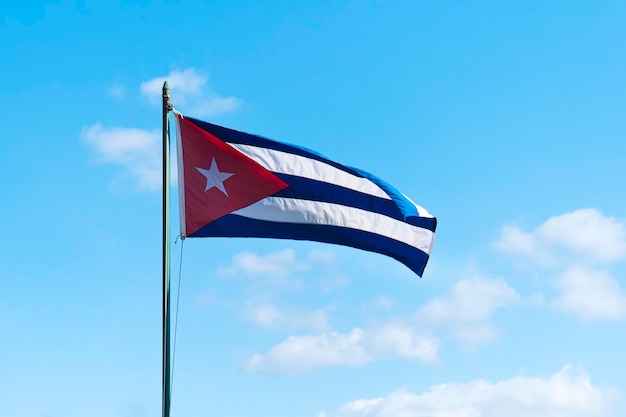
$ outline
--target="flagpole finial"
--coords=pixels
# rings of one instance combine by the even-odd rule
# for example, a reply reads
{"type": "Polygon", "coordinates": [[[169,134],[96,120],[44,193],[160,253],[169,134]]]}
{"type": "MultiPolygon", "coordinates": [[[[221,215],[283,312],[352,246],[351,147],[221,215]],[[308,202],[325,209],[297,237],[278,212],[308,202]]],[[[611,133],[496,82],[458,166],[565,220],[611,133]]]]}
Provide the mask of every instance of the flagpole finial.
{"type": "Polygon", "coordinates": [[[170,90],[169,85],[167,80],[166,80],[163,85],[162,91],[162,95],[164,103],[164,106],[168,111],[173,110],[173,106],[170,100],[170,90]]]}

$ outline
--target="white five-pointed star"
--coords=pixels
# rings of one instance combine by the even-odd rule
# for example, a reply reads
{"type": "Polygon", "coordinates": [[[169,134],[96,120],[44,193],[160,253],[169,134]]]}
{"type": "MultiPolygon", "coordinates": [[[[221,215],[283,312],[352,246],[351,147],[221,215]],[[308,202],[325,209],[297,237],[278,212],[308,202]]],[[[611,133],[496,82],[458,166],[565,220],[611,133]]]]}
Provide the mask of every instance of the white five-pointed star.
{"type": "Polygon", "coordinates": [[[206,191],[214,187],[218,188],[222,192],[227,196],[229,196],[224,186],[223,182],[227,179],[231,177],[235,173],[220,172],[216,162],[214,157],[209,170],[198,167],[195,168],[207,179],[205,190],[206,191]]]}

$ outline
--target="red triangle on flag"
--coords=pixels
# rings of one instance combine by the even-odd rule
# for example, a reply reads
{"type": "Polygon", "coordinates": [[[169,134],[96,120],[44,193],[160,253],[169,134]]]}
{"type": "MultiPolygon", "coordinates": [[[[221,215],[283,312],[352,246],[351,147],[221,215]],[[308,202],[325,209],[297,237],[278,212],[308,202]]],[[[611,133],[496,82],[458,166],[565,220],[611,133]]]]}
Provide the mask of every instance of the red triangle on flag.
{"type": "Polygon", "coordinates": [[[185,236],[189,236],[209,223],[227,214],[248,206],[287,187],[286,183],[258,163],[187,119],[177,115],[179,125],[182,148],[183,179],[184,189],[185,236]]]}

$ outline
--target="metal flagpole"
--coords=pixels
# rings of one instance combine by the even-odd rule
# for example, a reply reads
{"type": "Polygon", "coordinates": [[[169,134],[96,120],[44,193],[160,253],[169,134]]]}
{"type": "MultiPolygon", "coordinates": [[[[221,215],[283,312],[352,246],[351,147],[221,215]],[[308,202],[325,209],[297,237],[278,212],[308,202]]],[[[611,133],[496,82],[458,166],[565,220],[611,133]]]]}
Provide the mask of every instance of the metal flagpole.
{"type": "Polygon", "coordinates": [[[163,287],[162,346],[162,417],[169,417],[170,411],[170,320],[169,314],[170,294],[170,214],[169,210],[170,202],[170,182],[169,155],[170,151],[169,136],[169,113],[173,107],[170,100],[170,92],[168,83],[166,80],[162,88],[163,109],[163,128],[162,191],[163,226],[162,255],[163,287]]]}

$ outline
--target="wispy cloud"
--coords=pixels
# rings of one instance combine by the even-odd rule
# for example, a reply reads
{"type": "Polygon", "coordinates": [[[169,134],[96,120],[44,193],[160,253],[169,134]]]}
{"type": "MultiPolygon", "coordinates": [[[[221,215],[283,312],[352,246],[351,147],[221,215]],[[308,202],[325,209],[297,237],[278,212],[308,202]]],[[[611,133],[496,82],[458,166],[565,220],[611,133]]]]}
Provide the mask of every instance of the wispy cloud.
{"type": "MultiPolygon", "coordinates": [[[[429,363],[438,361],[439,340],[432,336],[435,331],[443,330],[466,346],[475,346],[493,341],[501,331],[491,324],[491,318],[498,309],[512,306],[520,302],[522,297],[502,280],[478,276],[457,282],[448,294],[433,299],[411,314],[362,327],[355,327],[347,333],[335,331],[328,328],[328,319],[324,311],[306,312],[278,307],[266,301],[248,306],[245,311],[245,316],[249,321],[265,327],[286,328],[308,328],[317,332],[309,335],[294,335],[271,347],[264,353],[256,353],[246,362],[246,369],[251,372],[267,372],[298,373],[329,366],[356,366],[391,358],[401,358],[429,363]]],[[[311,259],[329,259],[329,265],[332,258],[314,253],[298,261],[294,251],[286,250],[264,256],[248,253],[237,255],[233,260],[233,264],[221,272],[231,275],[247,274],[253,277],[264,274],[274,277],[291,277],[294,273],[310,269],[311,259]]],[[[376,301],[376,311],[394,306],[394,300],[380,296],[376,301]]]]}
{"type": "Polygon", "coordinates": [[[606,271],[597,271],[579,266],[573,266],[567,270],[554,284],[562,293],[550,303],[552,307],[578,316],[584,319],[597,319],[620,320],[626,318],[626,298],[617,281],[606,271]]]}
{"type": "MultiPolygon", "coordinates": [[[[239,280],[243,285],[238,284],[243,291],[252,295],[242,304],[241,313],[244,320],[261,327],[285,331],[301,330],[303,329],[318,332],[329,331],[327,312],[322,308],[308,310],[304,308],[281,305],[275,301],[283,291],[302,293],[306,285],[308,291],[314,291],[318,294],[329,290],[328,280],[337,275],[334,269],[334,254],[329,251],[314,250],[303,256],[298,257],[293,249],[285,249],[280,251],[261,254],[253,252],[242,252],[233,256],[229,265],[219,268],[217,272],[222,278],[239,280]],[[305,275],[324,276],[309,283],[304,279],[305,275]]],[[[341,287],[336,283],[335,288],[341,287]]]]}
{"type": "Polygon", "coordinates": [[[269,302],[262,303],[249,305],[244,308],[244,317],[249,321],[263,327],[282,329],[306,329],[321,332],[328,330],[328,318],[326,312],[320,308],[313,311],[306,311],[299,309],[280,307],[269,302]]]}
{"type": "Polygon", "coordinates": [[[286,276],[298,271],[307,270],[309,267],[307,263],[296,258],[295,250],[290,249],[286,249],[281,251],[262,255],[252,252],[243,252],[234,256],[230,266],[222,268],[218,271],[223,275],[234,276],[241,275],[256,276],[263,275],[286,276]]]}
{"type": "Polygon", "coordinates": [[[119,85],[113,85],[107,90],[107,94],[112,97],[118,100],[120,100],[124,99],[126,92],[125,88],[119,85]]]}
{"type": "Polygon", "coordinates": [[[81,134],[81,139],[93,149],[97,161],[102,162],[114,163],[123,166],[128,174],[136,180],[138,189],[143,190],[156,190],[161,188],[161,177],[160,139],[161,133],[157,130],[145,130],[133,128],[125,128],[117,127],[106,129],[99,123],[84,129],[81,134]]]}
{"type": "Polygon", "coordinates": [[[190,106],[190,113],[202,117],[210,117],[219,116],[223,114],[230,113],[238,109],[243,101],[235,97],[214,97],[209,97],[190,106]]]}
{"type": "Polygon", "coordinates": [[[207,88],[207,83],[208,77],[193,68],[189,68],[184,70],[173,69],[167,76],[160,76],[141,83],[140,90],[143,95],[153,104],[159,104],[162,93],[163,84],[167,80],[171,90],[171,94],[174,105],[178,107],[187,114],[202,117],[213,117],[234,111],[242,105],[242,100],[233,96],[223,97],[207,88]]]}
{"type": "Polygon", "coordinates": [[[532,231],[525,231],[516,226],[504,226],[499,240],[494,244],[497,249],[519,257],[542,270],[548,270],[559,278],[552,283],[559,293],[549,304],[552,308],[589,320],[615,320],[626,319],[626,296],[618,283],[607,270],[599,268],[626,259],[626,231],[622,222],[613,217],[606,216],[596,209],[579,209],[572,212],[552,217],[532,231]]]}
{"type": "MultiPolygon", "coordinates": [[[[438,341],[417,327],[401,321],[384,323],[364,329],[357,327],[346,333],[331,330],[327,313],[323,308],[310,311],[280,306],[266,300],[269,296],[259,301],[248,301],[243,311],[247,320],[263,327],[287,330],[292,329],[309,329],[315,333],[310,335],[296,335],[288,337],[265,352],[252,355],[244,366],[250,372],[300,373],[327,366],[355,366],[392,358],[402,358],[430,363],[438,361],[438,341]]],[[[229,266],[220,270],[222,276],[246,277],[254,282],[265,281],[264,288],[276,288],[276,281],[283,282],[283,287],[297,279],[300,274],[322,272],[325,277],[336,275],[335,258],[332,252],[315,250],[303,257],[297,257],[295,251],[288,249],[263,255],[247,252],[236,255],[229,266]]],[[[393,301],[386,299],[380,302],[388,307],[393,301]]],[[[322,290],[328,289],[322,282],[322,290]]]]}
{"type": "MultiPolygon", "coordinates": [[[[94,151],[97,161],[117,164],[125,168],[124,175],[136,181],[136,189],[143,191],[154,191],[161,188],[162,175],[161,168],[161,130],[144,130],[136,128],[112,127],[106,128],[99,124],[95,124],[90,127],[84,128],[80,136],[94,151]]],[[[207,77],[192,68],[183,70],[172,70],[167,76],[154,78],[140,84],[140,92],[153,104],[159,104],[164,81],[168,80],[177,104],[184,106],[184,110],[189,114],[201,117],[206,116],[216,116],[236,110],[242,101],[234,97],[222,97],[206,88],[207,77]]],[[[126,89],[119,85],[112,85],[106,94],[121,101],[126,95],[126,89]]],[[[175,185],[177,176],[176,159],[171,160],[171,170],[172,184],[175,185]]]]}
{"type": "Polygon", "coordinates": [[[595,417],[608,416],[620,398],[617,390],[593,385],[585,370],[568,365],[548,378],[519,376],[495,382],[477,380],[466,383],[450,383],[432,386],[423,393],[413,393],[405,389],[398,390],[384,397],[359,399],[345,404],[332,414],[321,412],[317,417],[379,417],[396,416],[429,417],[449,416],[460,417],[497,417],[501,416],[514,417],[543,416],[576,417],[595,417]]]}
{"type": "Polygon", "coordinates": [[[499,332],[490,322],[491,317],[497,309],[511,306],[521,302],[521,296],[501,279],[492,279],[479,276],[474,278],[458,281],[447,295],[433,299],[418,310],[415,315],[416,321],[432,328],[447,328],[453,337],[469,345],[477,345],[489,342],[495,339],[499,332]]]}
{"type": "Polygon", "coordinates": [[[397,357],[406,358],[432,363],[437,361],[438,344],[435,339],[417,334],[413,328],[405,326],[392,324],[368,331],[356,327],[348,333],[330,332],[312,336],[291,336],[281,343],[273,347],[266,354],[255,354],[247,361],[246,368],[249,372],[267,371],[274,372],[295,373],[307,371],[319,367],[337,365],[357,366],[377,360],[397,357]]]}
{"type": "Polygon", "coordinates": [[[497,249],[534,260],[540,265],[547,265],[553,263],[557,257],[569,256],[590,261],[604,263],[616,261],[626,258],[626,233],[623,223],[612,217],[604,216],[598,209],[579,209],[572,212],[552,217],[532,231],[528,232],[516,226],[509,225],[504,227],[500,239],[494,244],[497,249]]]}
{"type": "Polygon", "coordinates": [[[162,92],[163,85],[167,80],[171,90],[179,95],[179,100],[184,100],[194,96],[200,95],[207,80],[207,77],[198,73],[193,67],[182,71],[178,70],[172,70],[168,75],[154,78],[147,81],[142,82],[140,86],[140,91],[149,99],[155,102],[159,102],[162,92]]]}
{"type": "Polygon", "coordinates": [[[286,249],[278,252],[263,254],[259,254],[252,252],[242,252],[234,256],[231,261],[230,265],[218,269],[218,274],[224,277],[242,279],[246,280],[247,284],[257,291],[277,291],[287,289],[301,288],[305,285],[300,273],[310,270],[310,265],[306,260],[297,258],[295,252],[291,249],[286,249]]]}

